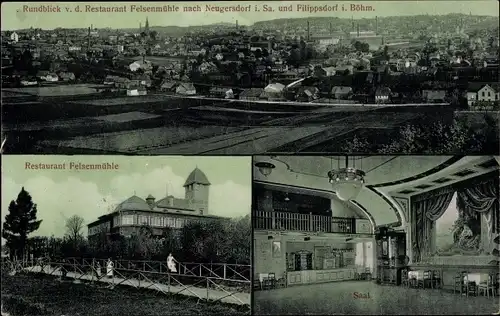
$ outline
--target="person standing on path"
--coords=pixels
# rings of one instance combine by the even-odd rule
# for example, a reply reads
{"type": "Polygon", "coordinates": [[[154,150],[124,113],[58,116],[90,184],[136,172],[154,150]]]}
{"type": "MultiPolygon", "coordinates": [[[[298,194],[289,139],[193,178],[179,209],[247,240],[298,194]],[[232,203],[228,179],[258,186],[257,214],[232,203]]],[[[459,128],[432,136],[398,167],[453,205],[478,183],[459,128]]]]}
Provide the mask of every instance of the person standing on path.
{"type": "Polygon", "coordinates": [[[114,265],[110,257],[107,262],[107,267],[106,265],[107,270],[106,273],[107,271],[107,276],[108,278],[112,278],[114,274],[114,265]]]}
{"type": "Polygon", "coordinates": [[[167,258],[167,266],[171,273],[177,273],[176,264],[176,262],[172,254],[170,253],[167,258]]]}

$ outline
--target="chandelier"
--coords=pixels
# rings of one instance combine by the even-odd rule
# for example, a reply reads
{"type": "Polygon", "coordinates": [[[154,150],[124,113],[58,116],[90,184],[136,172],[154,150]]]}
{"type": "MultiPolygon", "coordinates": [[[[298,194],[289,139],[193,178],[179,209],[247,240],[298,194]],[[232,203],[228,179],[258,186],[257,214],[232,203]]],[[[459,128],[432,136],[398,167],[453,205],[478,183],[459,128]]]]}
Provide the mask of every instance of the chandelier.
{"type": "Polygon", "coordinates": [[[365,172],[361,170],[354,167],[349,167],[348,163],[349,161],[347,156],[346,158],[345,168],[332,169],[328,173],[329,181],[338,198],[344,201],[348,201],[356,198],[360,192],[365,182],[365,172]]]}
{"type": "Polygon", "coordinates": [[[258,169],[260,173],[266,177],[270,175],[275,167],[275,165],[271,163],[267,162],[258,162],[254,164],[258,169]]]}

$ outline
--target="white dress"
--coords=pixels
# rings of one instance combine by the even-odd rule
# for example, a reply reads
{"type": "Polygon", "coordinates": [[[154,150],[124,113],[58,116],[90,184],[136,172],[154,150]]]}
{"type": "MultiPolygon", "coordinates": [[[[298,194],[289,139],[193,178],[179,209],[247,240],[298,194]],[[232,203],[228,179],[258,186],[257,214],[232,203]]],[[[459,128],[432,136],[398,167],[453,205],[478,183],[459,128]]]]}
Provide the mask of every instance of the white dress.
{"type": "Polygon", "coordinates": [[[113,262],[109,261],[111,262],[108,262],[107,267],[107,275],[108,277],[112,277],[113,275],[113,262]]]}
{"type": "Polygon", "coordinates": [[[171,272],[176,273],[177,271],[175,262],[173,256],[169,256],[167,259],[167,265],[170,271],[171,272]]]}

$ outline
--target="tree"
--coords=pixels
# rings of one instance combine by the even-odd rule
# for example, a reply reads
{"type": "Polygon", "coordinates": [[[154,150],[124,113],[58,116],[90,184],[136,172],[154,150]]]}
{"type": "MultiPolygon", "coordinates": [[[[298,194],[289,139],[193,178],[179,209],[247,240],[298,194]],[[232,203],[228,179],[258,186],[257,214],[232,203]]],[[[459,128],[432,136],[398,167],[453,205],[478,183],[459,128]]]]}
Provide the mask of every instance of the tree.
{"type": "Polygon", "coordinates": [[[250,264],[252,235],[251,220],[250,215],[237,219],[233,219],[229,222],[225,239],[227,240],[224,253],[225,255],[224,262],[243,264],[250,264]]]}
{"type": "Polygon", "coordinates": [[[151,31],[149,35],[150,35],[150,37],[154,40],[156,40],[158,35],[158,32],[153,30],[154,31],[151,31]]]}
{"type": "Polygon", "coordinates": [[[10,257],[19,256],[23,256],[28,239],[28,235],[37,230],[40,226],[42,220],[37,220],[37,206],[33,203],[31,195],[22,186],[22,188],[16,200],[12,200],[8,209],[8,213],[5,218],[2,235],[7,240],[6,244],[9,249],[10,257]]]}
{"type": "Polygon", "coordinates": [[[405,154],[447,154],[474,153],[483,152],[492,148],[498,148],[498,124],[496,120],[486,113],[484,117],[484,125],[479,130],[473,126],[465,119],[456,119],[450,124],[446,124],[440,121],[436,122],[430,126],[426,124],[420,125],[407,124],[399,129],[399,135],[388,143],[376,144],[371,141],[363,139],[361,140],[356,138],[352,140],[346,141],[342,147],[344,151],[352,153],[358,152],[372,152],[376,151],[380,154],[396,153],[405,154]]]}
{"type": "Polygon", "coordinates": [[[69,218],[66,221],[65,228],[66,226],[66,234],[68,238],[72,241],[76,243],[78,241],[82,238],[82,232],[81,232],[84,226],[84,219],[78,215],[74,215],[69,218]]]}
{"type": "Polygon", "coordinates": [[[383,49],[383,55],[386,60],[389,60],[388,46],[386,44],[383,49]]]}

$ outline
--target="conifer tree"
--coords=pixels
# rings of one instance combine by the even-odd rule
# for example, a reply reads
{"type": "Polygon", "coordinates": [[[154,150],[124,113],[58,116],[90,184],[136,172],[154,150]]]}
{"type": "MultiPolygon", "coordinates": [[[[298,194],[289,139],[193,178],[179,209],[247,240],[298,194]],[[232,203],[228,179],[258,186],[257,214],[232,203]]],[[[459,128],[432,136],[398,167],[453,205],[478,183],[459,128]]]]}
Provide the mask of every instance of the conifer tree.
{"type": "Polygon", "coordinates": [[[3,224],[2,237],[6,239],[6,246],[8,247],[11,258],[15,257],[22,257],[24,254],[28,239],[28,235],[37,230],[39,227],[42,221],[37,219],[37,206],[33,203],[31,195],[22,186],[22,188],[16,200],[12,200],[9,206],[8,213],[5,217],[5,220],[3,224]]]}

